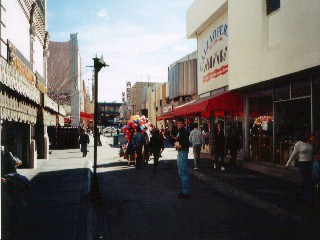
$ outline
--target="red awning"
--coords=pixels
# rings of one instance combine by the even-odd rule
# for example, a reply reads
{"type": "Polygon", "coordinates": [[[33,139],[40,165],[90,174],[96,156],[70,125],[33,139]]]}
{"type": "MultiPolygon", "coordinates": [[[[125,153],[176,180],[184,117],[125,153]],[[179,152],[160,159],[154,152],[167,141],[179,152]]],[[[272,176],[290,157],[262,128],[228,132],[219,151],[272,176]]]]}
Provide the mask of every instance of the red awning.
{"type": "Polygon", "coordinates": [[[164,115],[160,116],[157,116],[156,119],[157,121],[170,119],[174,119],[175,117],[172,112],[169,114],[164,115]]]}
{"type": "Polygon", "coordinates": [[[80,112],[80,118],[82,119],[93,120],[94,118],[94,114],[90,114],[85,112],[80,112]]]}
{"type": "Polygon", "coordinates": [[[228,111],[243,112],[243,101],[242,97],[231,92],[226,92],[215,96],[212,96],[201,98],[175,108],[174,107],[173,114],[175,117],[182,116],[195,116],[208,115],[207,113],[211,111],[228,111]]]}

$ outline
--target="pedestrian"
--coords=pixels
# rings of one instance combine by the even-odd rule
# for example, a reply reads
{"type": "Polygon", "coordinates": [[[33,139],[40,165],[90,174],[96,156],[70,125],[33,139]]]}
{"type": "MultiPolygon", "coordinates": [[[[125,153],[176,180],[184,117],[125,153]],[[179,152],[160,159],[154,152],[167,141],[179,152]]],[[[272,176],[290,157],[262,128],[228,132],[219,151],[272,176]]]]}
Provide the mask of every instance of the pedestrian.
{"type": "Polygon", "coordinates": [[[7,146],[1,146],[1,177],[3,177],[8,174],[13,173],[17,173],[16,168],[22,165],[22,161],[18,158],[13,155],[11,149],[9,151],[9,147],[7,146]]]}
{"type": "Polygon", "coordinates": [[[229,164],[230,162],[230,165],[236,166],[237,151],[240,149],[240,138],[237,132],[237,130],[236,126],[232,126],[232,127],[227,139],[227,147],[230,151],[231,158],[229,164]]]}
{"type": "Polygon", "coordinates": [[[299,169],[300,175],[302,178],[302,192],[308,206],[313,206],[313,197],[311,179],[311,168],[313,160],[313,149],[311,144],[309,140],[310,140],[310,135],[308,131],[306,131],[299,137],[299,141],[295,143],[293,151],[288,161],[287,160],[286,168],[289,169],[290,163],[298,157],[298,159],[297,164],[299,169]]]}
{"type": "Polygon", "coordinates": [[[149,143],[150,148],[150,152],[153,154],[154,158],[154,172],[156,172],[157,171],[158,163],[160,155],[161,150],[164,149],[164,145],[163,140],[161,136],[160,132],[158,128],[156,128],[153,133],[150,139],[150,145],[149,143]]]}
{"type": "Polygon", "coordinates": [[[87,146],[90,142],[89,136],[88,135],[83,128],[81,131],[80,139],[81,149],[82,154],[83,152],[83,157],[86,157],[88,151],[87,150],[87,146]]]}
{"type": "Polygon", "coordinates": [[[150,156],[150,148],[149,143],[150,145],[150,140],[151,134],[148,129],[146,129],[143,134],[144,135],[146,144],[145,145],[143,151],[143,165],[148,165],[148,163],[150,156]]]}
{"type": "Polygon", "coordinates": [[[184,120],[185,119],[181,118],[177,120],[178,135],[175,138],[176,142],[175,143],[175,148],[178,152],[177,160],[178,170],[179,175],[181,179],[181,184],[182,192],[178,194],[178,198],[183,199],[188,198],[190,197],[189,192],[188,172],[188,168],[187,163],[188,163],[189,141],[189,136],[187,131],[185,127],[184,126],[184,120]]]}
{"type": "Polygon", "coordinates": [[[200,153],[201,151],[202,145],[203,147],[205,143],[203,135],[200,129],[199,130],[197,124],[194,124],[193,129],[190,133],[189,140],[192,145],[194,157],[194,170],[198,170],[199,166],[200,153]]]}
{"type": "Polygon", "coordinates": [[[133,141],[134,150],[137,156],[136,159],[136,170],[140,170],[142,166],[142,160],[143,156],[142,154],[143,148],[146,144],[145,140],[145,136],[141,133],[141,128],[138,126],[136,129],[136,133],[134,136],[132,141],[133,141]]]}
{"type": "Polygon", "coordinates": [[[98,146],[102,146],[101,137],[101,131],[100,127],[97,127],[97,144],[98,146]]]}
{"type": "Polygon", "coordinates": [[[131,130],[129,136],[128,142],[125,146],[124,149],[125,147],[125,152],[124,156],[127,158],[129,163],[134,162],[135,162],[135,158],[134,154],[135,156],[133,141],[134,134],[134,130],[131,130]]]}
{"type": "Polygon", "coordinates": [[[222,128],[222,124],[220,123],[218,123],[215,131],[214,142],[214,153],[215,157],[214,168],[217,168],[218,166],[219,157],[221,159],[220,168],[223,172],[225,170],[224,166],[225,148],[225,139],[224,132],[222,128]]]}

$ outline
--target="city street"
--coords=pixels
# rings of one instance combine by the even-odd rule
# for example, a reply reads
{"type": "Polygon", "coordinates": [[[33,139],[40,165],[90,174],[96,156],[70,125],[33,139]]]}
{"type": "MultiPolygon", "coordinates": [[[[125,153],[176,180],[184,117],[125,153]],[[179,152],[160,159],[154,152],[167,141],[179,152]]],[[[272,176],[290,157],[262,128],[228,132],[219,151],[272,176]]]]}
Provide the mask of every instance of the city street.
{"type": "MultiPolygon", "coordinates": [[[[212,164],[201,162],[199,173],[193,170],[192,152],[189,153],[190,165],[190,184],[192,199],[176,199],[180,189],[180,182],[175,161],[177,153],[173,148],[166,148],[160,161],[158,172],[153,172],[153,160],[149,161],[149,165],[143,167],[142,171],[136,171],[134,166],[128,166],[127,162],[118,156],[119,149],[111,147],[112,138],[108,137],[105,141],[108,145],[99,148],[99,156],[98,173],[101,191],[101,198],[96,200],[94,206],[96,213],[94,228],[94,239],[290,239],[307,239],[320,230],[312,227],[302,227],[302,219],[298,216],[284,211],[279,207],[270,203],[264,202],[253,196],[241,196],[241,192],[226,183],[207,181],[204,176],[209,171],[213,172],[212,164]],[[222,187],[231,190],[220,189],[222,187]]],[[[232,169],[226,172],[217,172],[217,178],[222,174],[236,174],[237,169],[232,169]]],[[[287,197],[289,202],[300,205],[293,198],[295,189],[291,189],[293,194],[287,197]]],[[[300,206],[301,214],[309,216],[304,207],[300,206]]],[[[254,181],[254,175],[252,175],[252,181],[254,181]]]]}
{"type": "Polygon", "coordinates": [[[307,209],[303,202],[295,199],[296,183],[286,181],[244,169],[227,168],[224,172],[212,169],[212,160],[202,160],[198,171],[193,170],[193,155],[189,152],[189,174],[192,199],[178,199],[177,195],[180,191],[180,184],[176,163],[176,151],[171,147],[166,147],[160,160],[158,172],[153,172],[153,160],[149,160],[149,164],[138,171],[125,160],[119,157],[119,146],[113,146],[113,136],[101,136],[102,146],[98,148],[98,166],[97,171],[101,193],[97,195],[89,194],[90,174],[93,161],[93,139],[91,135],[88,155],[85,159],[79,149],[52,150],[49,161],[41,160],[37,169],[20,169],[19,173],[28,177],[32,182],[31,190],[22,197],[23,204],[18,216],[19,224],[14,227],[10,225],[4,225],[8,239],[109,239],[270,239],[312,239],[319,234],[319,205],[314,209],[307,209]]]}

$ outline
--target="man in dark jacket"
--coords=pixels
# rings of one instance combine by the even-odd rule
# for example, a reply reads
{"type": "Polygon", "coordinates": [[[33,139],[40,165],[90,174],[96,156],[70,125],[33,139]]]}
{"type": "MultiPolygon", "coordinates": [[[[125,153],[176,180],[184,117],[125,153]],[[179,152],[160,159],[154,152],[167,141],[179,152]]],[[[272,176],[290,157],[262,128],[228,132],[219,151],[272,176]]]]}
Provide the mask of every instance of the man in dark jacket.
{"type": "Polygon", "coordinates": [[[145,136],[141,133],[141,131],[140,127],[137,127],[136,129],[136,133],[133,138],[134,151],[135,151],[137,155],[136,162],[136,170],[140,170],[142,165],[142,152],[143,148],[146,144],[145,136]]]}
{"type": "Polygon", "coordinates": [[[175,147],[178,152],[177,160],[178,170],[179,175],[181,179],[181,186],[182,190],[180,194],[178,194],[178,198],[185,199],[183,198],[188,198],[190,197],[189,193],[188,172],[188,168],[187,163],[188,163],[189,141],[189,134],[184,126],[184,118],[183,120],[182,118],[177,120],[178,133],[175,139],[176,140],[175,145],[175,147]]]}
{"type": "Polygon", "coordinates": [[[224,166],[225,148],[225,138],[224,133],[222,127],[220,123],[218,123],[217,126],[215,133],[214,142],[214,151],[215,159],[214,168],[217,168],[219,158],[221,158],[221,170],[223,171],[225,170],[224,166]]]}
{"type": "Polygon", "coordinates": [[[87,146],[90,142],[90,141],[88,134],[84,131],[86,130],[82,129],[80,137],[81,150],[83,154],[83,157],[86,157],[87,153],[87,146]]]}

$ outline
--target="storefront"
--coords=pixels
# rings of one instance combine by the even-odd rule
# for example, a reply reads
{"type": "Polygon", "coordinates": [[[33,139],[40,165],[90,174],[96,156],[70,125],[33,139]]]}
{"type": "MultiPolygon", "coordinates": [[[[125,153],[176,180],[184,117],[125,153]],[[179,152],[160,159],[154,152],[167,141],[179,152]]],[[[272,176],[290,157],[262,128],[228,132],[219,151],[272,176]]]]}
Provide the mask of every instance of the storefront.
{"type": "Polygon", "coordinates": [[[257,85],[255,90],[251,90],[246,92],[247,127],[245,129],[247,136],[245,157],[250,161],[254,161],[277,166],[282,166],[286,164],[292,152],[294,144],[299,138],[304,131],[308,131],[312,133],[320,127],[319,121],[320,121],[319,109],[320,101],[319,93],[320,87],[320,78],[315,75],[306,74],[304,78],[300,76],[291,76],[285,81],[280,81],[280,79],[273,81],[273,86],[261,88],[257,85]],[[277,82],[282,82],[279,84],[274,84],[277,82]]]}
{"type": "Polygon", "coordinates": [[[214,134],[216,127],[218,123],[222,124],[226,137],[226,139],[228,135],[232,126],[236,126],[239,137],[242,137],[242,128],[243,102],[243,98],[241,95],[231,92],[225,92],[219,94],[207,97],[201,98],[191,102],[178,107],[174,108],[173,115],[176,117],[185,117],[188,119],[187,123],[197,123],[199,128],[202,132],[205,140],[205,146],[202,150],[202,153],[211,155],[213,154],[214,138],[214,134]]]}

